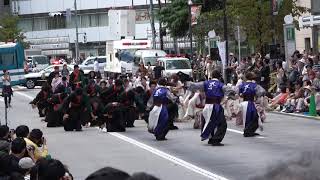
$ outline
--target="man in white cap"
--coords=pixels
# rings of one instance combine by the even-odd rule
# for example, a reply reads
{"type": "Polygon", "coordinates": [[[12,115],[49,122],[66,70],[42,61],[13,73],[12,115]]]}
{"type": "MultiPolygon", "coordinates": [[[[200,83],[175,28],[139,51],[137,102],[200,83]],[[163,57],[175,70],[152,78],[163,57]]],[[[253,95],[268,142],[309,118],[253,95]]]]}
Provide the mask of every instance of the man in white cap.
{"type": "Polygon", "coordinates": [[[206,69],[205,74],[206,75],[208,79],[212,79],[212,75],[211,77],[212,72],[214,69],[213,61],[210,59],[210,55],[207,55],[205,69],[206,69]]]}

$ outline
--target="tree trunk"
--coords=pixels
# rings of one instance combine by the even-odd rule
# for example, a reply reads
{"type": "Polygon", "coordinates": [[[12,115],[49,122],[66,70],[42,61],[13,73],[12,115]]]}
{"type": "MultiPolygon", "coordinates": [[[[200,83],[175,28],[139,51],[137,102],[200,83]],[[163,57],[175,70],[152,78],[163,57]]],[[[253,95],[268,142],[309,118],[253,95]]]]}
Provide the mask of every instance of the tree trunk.
{"type": "Polygon", "coordinates": [[[150,9],[151,19],[150,17],[151,22],[152,36],[153,49],[156,49],[156,33],[154,21],[154,11],[153,4],[153,0],[150,0],[150,9]]]}
{"type": "MultiPolygon", "coordinates": [[[[163,50],[164,50],[163,34],[163,32],[162,23],[163,22],[159,21],[159,31],[160,45],[160,49],[163,50]]],[[[159,9],[160,11],[162,7],[161,4],[161,0],[158,0],[159,9]]]]}

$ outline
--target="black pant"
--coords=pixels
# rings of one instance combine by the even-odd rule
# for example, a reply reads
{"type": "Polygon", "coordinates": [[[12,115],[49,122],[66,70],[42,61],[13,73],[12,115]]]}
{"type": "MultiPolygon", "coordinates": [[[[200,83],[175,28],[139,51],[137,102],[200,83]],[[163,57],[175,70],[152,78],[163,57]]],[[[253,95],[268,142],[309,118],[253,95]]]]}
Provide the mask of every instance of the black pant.
{"type": "Polygon", "coordinates": [[[6,108],[8,108],[8,107],[11,103],[11,95],[5,95],[4,98],[4,100],[6,108]]]}
{"type": "Polygon", "coordinates": [[[123,113],[125,117],[126,123],[126,127],[134,127],[134,124],[136,117],[137,119],[136,114],[137,114],[134,108],[135,107],[128,106],[130,107],[125,107],[123,108],[124,112],[123,113]]]}
{"type": "Polygon", "coordinates": [[[173,127],[174,125],[174,120],[177,116],[178,118],[178,105],[175,103],[169,103],[167,106],[169,117],[169,127],[173,127]]]}
{"type": "Polygon", "coordinates": [[[165,139],[165,137],[168,133],[170,129],[170,123],[168,122],[166,126],[160,134],[155,135],[157,140],[161,140],[165,139]]]}
{"type": "Polygon", "coordinates": [[[119,106],[120,107],[112,107],[114,108],[110,109],[109,114],[113,115],[112,116],[111,118],[107,118],[106,121],[106,127],[108,132],[124,132],[126,127],[125,114],[124,116],[125,111],[124,111],[123,107],[119,106]]]}
{"type": "Polygon", "coordinates": [[[85,113],[84,108],[80,107],[71,107],[68,113],[69,114],[69,118],[64,122],[64,127],[65,131],[74,131],[72,130],[81,131],[82,129],[81,123],[88,121],[85,119],[89,116],[87,116],[88,112],[86,112],[85,113]]]}

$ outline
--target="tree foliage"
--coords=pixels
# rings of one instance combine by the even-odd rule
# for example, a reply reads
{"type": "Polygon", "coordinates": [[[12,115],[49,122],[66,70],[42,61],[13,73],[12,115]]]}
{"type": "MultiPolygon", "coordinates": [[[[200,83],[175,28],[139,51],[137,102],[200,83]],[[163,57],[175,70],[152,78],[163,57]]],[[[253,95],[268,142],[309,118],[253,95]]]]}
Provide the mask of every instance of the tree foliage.
{"type": "MultiPolygon", "coordinates": [[[[264,49],[264,45],[272,43],[272,36],[276,41],[276,42],[281,44],[283,41],[283,23],[284,16],[290,14],[294,17],[299,17],[303,13],[309,10],[304,7],[298,6],[297,1],[299,0],[283,0],[281,6],[279,7],[278,14],[274,16],[274,24],[272,24],[271,7],[270,0],[227,0],[227,5],[226,9],[228,18],[229,36],[233,36],[236,25],[240,25],[247,35],[247,40],[248,44],[254,46],[256,51],[262,52],[264,49]],[[271,27],[274,25],[274,28],[271,27]]],[[[222,23],[223,15],[223,9],[219,9],[213,9],[209,11],[203,13],[199,19],[198,24],[197,31],[193,31],[195,32],[197,37],[205,36],[210,30],[214,29],[218,35],[222,36],[223,32],[223,21],[222,23]]]]}
{"type": "Polygon", "coordinates": [[[189,25],[188,17],[189,17],[188,5],[186,0],[172,0],[172,2],[158,12],[158,18],[164,25],[169,31],[172,37],[182,37],[186,36],[188,31],[189,25]]]}
{"type": "Polygon", "coordinates": [[[19,30],[18,23],[19,18],[16,16],[9,15],[5,15],[1,20],[0,18],[0,26],[3,28],[0,28],[0,41],[7,42],[18,42],[22,43],[25,48],[28,47],[28,43],[27,43],[24,41],[25,37],[20,28],[19,30]]]}

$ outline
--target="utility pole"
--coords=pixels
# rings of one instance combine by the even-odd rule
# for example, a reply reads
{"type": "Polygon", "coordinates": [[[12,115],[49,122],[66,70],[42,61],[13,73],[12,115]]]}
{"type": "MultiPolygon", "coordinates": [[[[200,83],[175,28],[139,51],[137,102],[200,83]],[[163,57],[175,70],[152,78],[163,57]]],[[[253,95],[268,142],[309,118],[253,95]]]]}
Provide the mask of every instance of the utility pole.
{"type": "Polygon", "coordinates": [[[154,21],[154,11],[153,4],[153,0],[150,0],[150,6],[151,22],[152,36],[152,40],[153,44],[152,45],[153,49],[156,49],[156,33],[154,21]]]}
{"type": "Polygon", "coordinates": [[[192,7],[193,3],[192,0],[188,0],[189,12],[189,17],[190,15],[189,20],[189,29],[190,45],[190,52],[192,58],[193,56],[193,43],[192,28],[192,7]]]}
{"type": "MultiPolygon", "coordinates": [[[[224,2],[224,8],[223,12],[224,16],[223,18],[224,30],[224,38],[226,45],[225,43],[226,52],[225,57],[227,67],[229,64],[228,59],[229,55],[228,48],[228,27],[227,16],[226,12],[227,8],[227,4],[226,2],[227,0],[222,1],[224,2]]],[[[225,79],[225,82],[229,82],[228,81],[227,71],[226,70],[224,75],[225,79]]]]}
{"type": "MultiPolygon", "coordinates": [[[[160,45],[160,49],[163,50],[164,50],[163,34],[163,32],[162,23],[163,22],[159,21],[159,31],[160,45]]],[[[160,9],[161,11],[162,6],[161,5],[161,0],[158,0],[159,11],[160,9]]]]}
{"type": "MultiPolygon", "coordinates": [[[[274,38],[275,32],[275,24],[274,20],[275,22],[274,17],[274,8],[273,10],[274,5],[274,3],[273,5],[274,0],[270,0],[271,6],[270,11],[271,9],[271,24],[272,38],[272,45],[275,45],[276,41],[275,43],[275,36],[274,38]]],[[[262,1],[259,2],[262,3],[262,1]]]]}
{"type": "Polygon", "coordinates": [[[79,39],[78,34],[79,36],[78,27],[78,21],[77,8],[77,4],[76,0],[74,0],[75,15],[75,19],[76,33],[76,37],[75,48],[76,58],[76,62],[80,61],[79,60],[79,39]]]}

